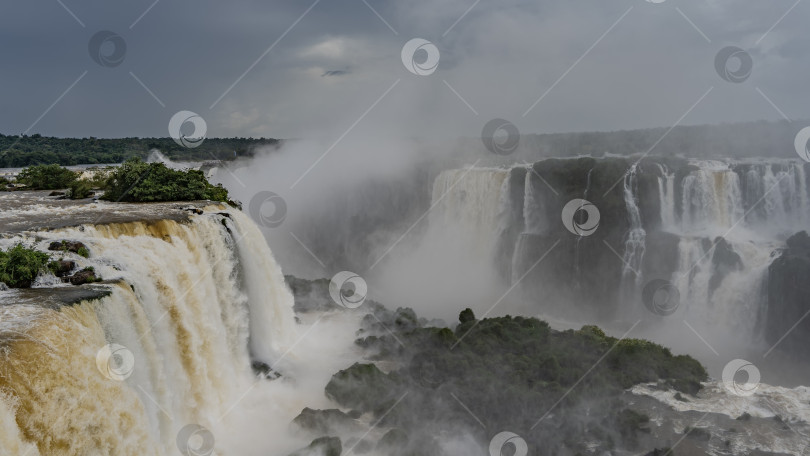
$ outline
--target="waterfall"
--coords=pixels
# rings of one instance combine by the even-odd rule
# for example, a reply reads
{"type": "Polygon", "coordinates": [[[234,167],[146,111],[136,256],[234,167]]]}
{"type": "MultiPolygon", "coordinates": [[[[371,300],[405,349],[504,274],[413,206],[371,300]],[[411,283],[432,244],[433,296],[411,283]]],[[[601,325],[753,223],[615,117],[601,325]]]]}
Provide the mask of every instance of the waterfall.
{"type": "Polygon", "coordinates": [[[554,223],[554,221],[549,220],[543,200],[542,195],[542,189],[539,185],[539,178],[530,165],[526,174],[524,188],[524,205],[523,212],[525,223],[525,233],[538,235],[547,233],[550,229],[550,223],[554,223]]]}
{"type": "Polygon", "coordinates": [[[682,201],[681,228],[684,233],[705,232],[712,232],[717,233],[732,227],[744,215],[743,201],[739,177],[725,162],[715,161],[699,161],[695,163],[699,168],[687,175],[682,182],[682,201]]]}
{"type": "Polygon", "coordinates": [[[505,187],[508,182],[509,170],[493,168],[475,168],[443,171],[435,180],[432,195],[432,204],[434,208],[430,216],[431,229],[438,230],[463,242],[473,251],[485,258],[492,258],[502,225],[500,219],[508,193],[505,187]]]}
{"type": "Polygon", "coordinates": [[[665,165],[657,164],[661,175],[658,178],[660,216],[662,229],[667,230],[671,230],[675,229],[677,221],[675,199],[675,175],[665,165]]]}
{"type": "MultiPolygon", "coordinates": [[[[187,223],[168,220],[79,227],[16,237],[43,249],[53,240],[69,239],[83,242],[91,252],[90,258],[72,257],[81,267],[92,266],[104,278],[113,281],[110,296],[62,308],[28,305],[2,306],[0,329],[0,441],[4,450],[17,448],[31,455],[162,455],[177,454],[176,437],[187,424],[200,424],[213,432],[222,431],[223,419],[253,385],[252,360],[273,364],[291,347],[294,334],[293,299],[261,233],[242,212],[212,205],[187,223]],[[129,377],[119,382],[104,375],[96,357],[101,349],[115,343],[128,349],[135,364],[129,377]]],[[[227,448],[216,447],[217,454],[227,454],[227,448]]]]}
{"type": "Polygon", "coordinates": [[[629,223],[629,229],[626,236],[623,258],[624,265],[622,273],[623,281],[627,281],[631,273],[634,277],[634,285],[640,285],[642,277],[641,270],[643,257],[645,249],[646,232],[642,225],[640,212],[636,195],[637,189],[637,171],[638,163],[631,166],[624,178],[624,200],[628,215],[629,223]]]}

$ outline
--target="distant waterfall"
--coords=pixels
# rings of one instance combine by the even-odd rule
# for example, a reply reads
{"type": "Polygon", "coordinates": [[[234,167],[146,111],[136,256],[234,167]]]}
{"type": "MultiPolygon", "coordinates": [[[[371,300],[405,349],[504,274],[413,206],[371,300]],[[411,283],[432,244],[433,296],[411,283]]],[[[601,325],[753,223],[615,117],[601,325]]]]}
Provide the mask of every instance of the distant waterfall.
{"type": "Polygon", "coordinates": [[[497,241],[497,237],[502,226],[499,217],[503,211],[505,187],[509,173],[509,169],[478,168],[444,171],[435,179],[432,195],[434,208],[430,217],[431,227],[452,233],[454,238],[464,238],[473,250],[491,259],[497,241]]]}
{"type": "Polygon", "coordinates": [[[675,198],[675,175],[665,165],[657,164],[658,168],[661,175],[658,179],[659,201],[661,225],[665,230],[670,230],[675,227],[677,220],[675,198]]]}
{"type": "Polygon", "coordinates": [[[484,254],[478,257],[487,261],[504,223],[516,223],[507,251],[511,257],[511,280],[514,284],[558,238],[572,243],[565,267],[570,267],[570,275],[554,276],[553,266],[533,277],[532,291],[583,296],[604,296],[608,306],[618,300],[620,315],[629,315],[640,307],[632,303],[646,282],[654,278],[670,279],[681,291],[681,310],[694,321],[733,321],[736,329],[752,331],[762,310],[762,287],[766,280],[772,252],[781,247],[788,236],[810,226],[810,190],[806,174],[808,164],[798,160],[733,160],[643,159],[638,165],[626,164],[622,185],[605,198],[597,186],[604,185],[605,176],[626,163],[614,158],[590,160],[581,159],[540,161],[531,165],[515,165],[528,171],[513,185],[523,184],[522,193],[512,188],[514,204],[522,204],[522,217],[504,218],[502,208],[510,203],[504,185],[508,171],[499,169],[449,170],[438,176],[433,191],[434,203],[451,188],[431,215],[431,224],[450,227],[456,238],[468,238],[466,250],[484,254]],[[593,238],[570,237],[560,224],[559,207],[572,198],[589,198],[600,210],[611,207],[624,213],[602,213],[603,220],[627,220],[626,226],[615,223],[601,225],[597,235],[623,240],[613,253],[593,238]],[[616,284],[605,284],[592,280],[603,271],[618,279],[616,284]],[[723,242],[724,253],[716,254],[718,242],[723,242]],[[452,186],[465,172],[467,177],[452,186]],[[580,283],[583,273],[589,277],[580,283]]]}
{"type": "MultiPolygon", "coordinates": [[[[220,420],[255,382],[250,361],[275,362],[291,345],[294,332],[293,297],[285,285],[283,276],[259,230],[242,212],[215,206],[185,224],[168,220],[83,227],[36,234],[38,238],[22,238],[43,248],[52,240],[69,239],[84,242],[92,253],[90,259],[75,258],[82,267],[91,266],[106,279],[120,280],[109,297],[55,310],[41,306],[14,305],[0,308],[0,443],[3,454],[54,455],[177,455],[176,437],[181,428],[194,422],[217,432],[220,420]],[[107,344],[119,344],[131,352],[134,365],[131,375],[122,382],[104,376],[96,354],[107,344]]],[[[227,449],[217,448],[216,454],[225,454],[227,449]]]]}
{"type": "Polygon", "coordinates": [[[642,225],[641,216],[636,195],[637,191],[637,177],[638,163],[631,166],[624,179],[624,199],[627,211],[629,222],[629,229],[626,236],[625,243],[625,248],[623,256],[623,269],[622,274],[625,281],[631,278],[636,286],[641,283],[642,278],[641,273],[641,269],[645,248],[646,232],[642,225]]]}
{"type": "Polygon", "coordinates": [[[684,177],[682,184],[682,195],[681,232],[700,232],[721,230],[730,228],[744,215],[743,201],[739,176],[723,162],[713,161],[702,161],[695,164],[700,168],[684,177]]]}

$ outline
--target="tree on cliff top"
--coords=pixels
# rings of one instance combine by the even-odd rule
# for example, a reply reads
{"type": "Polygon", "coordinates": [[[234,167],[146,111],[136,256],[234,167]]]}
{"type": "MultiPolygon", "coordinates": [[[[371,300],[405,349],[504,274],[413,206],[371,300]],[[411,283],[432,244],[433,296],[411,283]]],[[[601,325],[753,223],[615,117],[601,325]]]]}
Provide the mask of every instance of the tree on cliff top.
{"type": "Polygon", "coordinates": [[[125,162],[118,168],[112,172],[107,182],[106,191],[102,198],[111,201],[139,202],[180,201],[207,200],[229,202],[228,191],[220,185],[214,186],[207,181],[203,172],[198,170],[190,170],[184,171],[170,169],[162,163],[145,163],[136,157],[125,162]]]}

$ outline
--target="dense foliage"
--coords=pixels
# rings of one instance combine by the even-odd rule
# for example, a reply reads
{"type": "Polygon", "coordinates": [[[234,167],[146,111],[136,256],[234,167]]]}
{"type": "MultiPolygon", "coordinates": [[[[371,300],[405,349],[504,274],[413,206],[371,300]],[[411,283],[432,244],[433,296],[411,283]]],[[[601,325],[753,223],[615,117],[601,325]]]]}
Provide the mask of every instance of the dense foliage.
{"type": "MultiPolygon", "coordinates": [[[[687,356],[674,356],[664,347],[645,340],[612,338],[595,326],[585,326],[579,330],[555,331],[545,322],[536,319],[510,316],[478,320],[469,309],[462,312],[456,330],[425,326],[410,309],[398,309],[395,313],[378,306],[364,319],[365,336],[357,341],[373,359],[396,362],[404,367],[386,374],[372,364],[357,364],[334,375],[326,389],[327,395],[343,407],[361,412],[369,412],[405,436],[392,455],[440,454],[441,443],[435,439],[443,433],[471,432],[483,443],[493,437],[482,429],[512,431],[524,438],[532,449],[529,454],[597,454],[619,448],[639,450],[649,418],[633,409],[622,395],[627,388],[640,383],[656,382],[663,388],[670,388],[695,395],[708,374],[697,361],[687,356]],[[485,422],[479,423],[458,403],[463,403],[485,422]],[[601,449],[595,453],[586,447],[595,443],[601,449]]],[[[651,451],[656,442],[644,441],[644,446],[651,451]]]]}
{"type": "Polygon", "coordinates": [[[69,187],[69,197],[72,199],[81,199],[88,198],[91,194],[91,183],[85,180],[75,180],[69,187]]]}
{"type": "Polygon", "coordinates": [[[21,243],[5,251],[0,250],[0,281],[13,288],[28,288],[40,272],[45,269],[50,257],[45,253],[33,249],[25,248],[21,243]]]}
{"type": "Polygon", "coordinates": [[[123,138],[119,139],[77,138],[60,138],[46,137],[36,134],[29,136],[12,136],[0,135],[0,167],[22,167],[39,164],[75,165],[80,164],[111,164],[120,163],[132,157],[146,158],[151,150],[157,149],[172,160],[191,161],[219,160],[252,155],[256,147],[278,145],[279,141],[275,139],[229,138],[208,138],[198,147],[191,149],[182,147],[170,138],[123,138]]]}
{"type": "Polygon", "coordinates": [[[136,157],[127,161],[119,167],[112,171],[106,185],[106,190],[102,198],[111,201],[139,202],[179,201],[207,200],[229,202],[227,190],[221,186],[214,186],[207,181],[203,172],[196,170],[183,171],[170,169],[162,163],[145,163],[136,157]]]}
{"type": "Polygon", "coordinates": [[[77,180],[77,173],[62,167],[56,164],[48,165],[37,165],[29,167],[21,171],[17,178],[17,182],[27,185],[30,188],[36,190],[45,190],[64,189],[69,187],[77,180]]]}

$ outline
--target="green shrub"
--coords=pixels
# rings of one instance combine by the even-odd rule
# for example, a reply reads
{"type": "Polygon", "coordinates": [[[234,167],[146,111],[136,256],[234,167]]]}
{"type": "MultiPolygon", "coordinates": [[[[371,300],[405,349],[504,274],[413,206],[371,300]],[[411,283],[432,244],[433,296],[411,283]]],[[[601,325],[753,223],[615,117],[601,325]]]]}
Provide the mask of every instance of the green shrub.
{"type": "Polygon", "coordinates": [[[77,177],[76,173],[72,171],[55,164],[49,165],[37,165],[29,167],[21,171],[17,178],[17,182],[24,184],[33,189],[38,190],[45,190],[64,189],[69,187],[75,182],[77,177]]]}
{"type": "Polygon", "coordinates": [[[91,186],[90,182],[83,180],[76,180],[70,185],[69,190],[69,195],[70,199],[81,199],[88,198],[91,193],[91,186]]]}
{"type": "Polygon", "coordinates": [[[42,252],[32,249],[25,248],[22,244],[19,244],[5,251],[0,251],[0,281],[13,288],[29,288],[37,276],[46,266],[50,257],[42,252]]]}
{"type": "Polygon", "coordinates": [[[227,190],[220,186],[214,186],[207,181],[202,171],[196,170],[183,171],[170,169],[162,163],[146,163],[135,157],[123,163],[120,167],[113,171],[107,181],[106,190],[103,199],[113,201],[139,202],[178,201],[211,200],[229,203],[227,190]]]}

